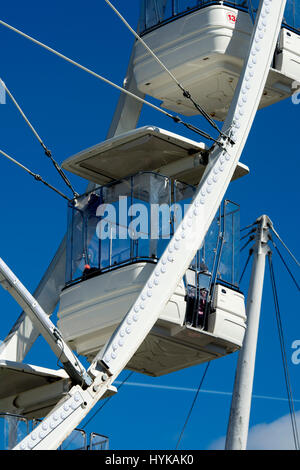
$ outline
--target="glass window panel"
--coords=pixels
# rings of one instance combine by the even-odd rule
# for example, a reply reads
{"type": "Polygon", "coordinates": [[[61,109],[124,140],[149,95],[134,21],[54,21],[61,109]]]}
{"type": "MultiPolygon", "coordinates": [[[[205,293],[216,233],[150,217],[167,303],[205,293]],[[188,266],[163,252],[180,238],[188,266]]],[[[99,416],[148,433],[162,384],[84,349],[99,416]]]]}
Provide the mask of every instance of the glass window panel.
{"type": "MultiPolygon", "coordinates": [[[[189,207],[192,200],[195,194],[196,188],[187,184],[181,182],[175,181],[174,194],[173,212],[174,222],[174,229],[176,229],[182,220],[189,207]]],[[[192,261],[191,265],[191,269],[198,270],[198,264],[199,258],[198,253],[192,261]]]]}
{"type": "Polygon", "coordinates": [[[295,17],[294,24],[295,22],[295,27],[299,32],[300,30],[300,5],[299,1],[294,0],[294,2],[295,8],[294,6],[295,13],[295,17]]]}
{"type": "Polygon", "coordinates": [[[240,241],[239,206],[229,201],[225,201],[224,208],[224,241],[220,261],[218,273],[219,279],[235,286],[238,287],[239,275],[239,245],[240,241]]]}
{"type": "Polygon", "coordinates": [[[164,18],[167,14],[167,10],[171,8],[172,1],[168,0],[143,0],[141,8],[141,12],[140,25],[141,31],[148,29],[160,23],[164,18]]]}
{"type": "Polygon", "coordinates": [[[85,248],[85,255],[86,263],[93,269],[99,269],[100,265],[99,254],[99,238],[97,235],[97,227],[99,220],[97,213],[98,209],[102,202],[101,191],[99,190],[90,194],[88,198],[86,206],[84,212],[84,219],[85,225],[84,230],[85,248]]]}
{"type": "MultiPolygon", "coordinates": [[[[164,251],[187,210],[194,196],[196,187],[172,180],[159,174],[148,172],[144,172],[100,188],[79,198],[76,207],[69,208],[67,275],[68,282],[83,279],[94,271],[101,271],[140,259],[147,260],[159,259],[164,251]]],[[[216,258],[220,247],[220,209],[210,226],[202,246],[189,266],[194,270],[211,277],[218,267],[217,277],[225,282],[237,285],[239,272],[238,258],[239,254],[239,207],[227,201],[225,205],[225,215],[222,219],[224,242],[220,258],[216,258]]]]}
{"type": "Polygon", "coordinates": [[[96,433],[91,433],[90,438],[90,450],[108,450],[109,448],[109,439],[105,436],[100,435],[96,433]]]}
{"type": "Polygon", "coordinates": [[[129,219],[128,232],[129,236],[132,240],[133,246],[133,255],[135,258],[148,257],[150,256],[150,239],[149,235],[150,225],[150,217],[149,213],[151,196],[151,191],[150,174],[147,173],[143,174],[138,174],[132,178],[132,204],[129,210],[129,219]]]}
{"type": "Polygon", "coordinates": [[[294,27],[294,6],[293,1],[288,1],[286,5],[285,13],[284,14],[283,23],[291,26],[294,27]]]}
{"type": "Polygon", "coordinates": [[[22,441],[30,431],[29,428],[29,423],[27,419],[15,415],[5,414],[0,414],[0,430],[1,428],[0,437],[0,450],[9,450],[13,449],[16,445],[22,441]]]}
{"type": "Polygon", "coordinates": [[[215,264],[218,245],[218,241],[220,232],[220,209],[209,228],[201,248],[199,251],[200,261],[199,266],[199,270],[203,273],[207,273],[212,274],[214,270],[215,264]]]}
{"type": "Polygon", "coordinates": [[[178,13],[184,12],[194,8],[197,7],[203,6],[203,4],[204,2],[200,0],[177,0],[177,9],[178,13]]]}
{"type": "Polygon", "coordinates": [[[87,438],[86,434],[83,430],[77,429],[75,429],[65,440],[60,447],[59,450],[87,450],[87,438]]]}
{"type": "MultiPolygon", "coordinates": [[[[143,32],[158,25],[163,21],[169,20],[173,18],[177,15],[181,15],[184,13],[194,9],[201,8],[215,4],[220,5],[222,2],[215,0],[142,0],[141,11],[139,25],[139,31],[143,32]]],[[[283,23],[296,29],[300,29],[300,3],[296,0],[287,0],[287,3],[283,23]]],[[[228,1],[224,1],[224,4],[230,6],[243,10],[249,10],[249,0],[230,0],[228,1]]],[[[251,0],[251,2],[254,14],[256,13],[259,6],[259,0],[251,0]]]]}
{"type": "Polygon", "coordinates": [[[71,276],[70,280],[74,280],[78,278],[82,275],[84,268],[85,263],[84,246],[84,212],[78,210],[73,207],[72,212],[71,240],[71,276]]]}
{"type": "Polygon", "coordinates": [[[131,202],[131,178],[108,185],[102,188],[103,200],[103,205],[101,209],[98,213],[99,217],[98,226],[99,229],[97,235],[99,239],[99,248],[100,268],[102,269],[122,263],[129,259],[131,255],[131,247],[127,232],[128,222],[128,206],[131,202]]]}

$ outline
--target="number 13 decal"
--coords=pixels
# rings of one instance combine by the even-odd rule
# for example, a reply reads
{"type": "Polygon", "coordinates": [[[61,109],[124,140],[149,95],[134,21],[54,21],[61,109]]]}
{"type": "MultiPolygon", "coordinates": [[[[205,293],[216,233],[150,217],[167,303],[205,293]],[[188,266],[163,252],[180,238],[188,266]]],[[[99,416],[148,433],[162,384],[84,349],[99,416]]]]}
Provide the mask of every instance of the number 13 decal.
{"type": "Polygon", "coordinates": [[[235,24],[237,20],[237,16],[236,15],[232,13],[228,13],[227,15],[228,21],[234,24],[235,24]]]}

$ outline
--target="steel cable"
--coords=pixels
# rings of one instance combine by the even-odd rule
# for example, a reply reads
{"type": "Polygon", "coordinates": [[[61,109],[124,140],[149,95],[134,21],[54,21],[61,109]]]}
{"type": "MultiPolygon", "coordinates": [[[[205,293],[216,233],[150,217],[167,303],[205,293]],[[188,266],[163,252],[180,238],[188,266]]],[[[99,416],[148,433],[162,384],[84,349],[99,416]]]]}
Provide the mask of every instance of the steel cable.
{"type": "Polygon", "coordinates": [[[220,145],[222,145],[221,143],[196,127],[183,121],[177,116],[175,116],[159,107],[144,99],[124,88],[114,83],[108,79],[86,67],[68,57],[43,43],[37,40],[5,22],[0,19],[0,24],[29,40],[68,62],[80,69],[97,78],[109,85],[140,102],[149,106],[170,118],[176,123],[180,123],[186,127],[190,130],[197,133],[210,140],[220,145]]]}
{"type": "MultiPolygon", "coordinates": [[[[111,399],[113,397],[111,396],[104,400],[104,402],[95,412],[80,429],[84,430],[85,428],[103,408],[111,399]]],[[[121,390],[120,389],[127,380],[132,376],[134,372],[132,370],[125,378],[120,385],[117,390],[121,390]]],[[[66,451],[68,447],[69,447],[76,437],[75,435],[72,440],[72,437],[67,447],[65,449],[66,451]]]]}
{"type": "Polygon", "coordinates": [[[184,424],[181,432],[176,446],[176,451],[178,448],[180,443],[187,425],[191,415],[196,402],[200,391],[202,386],[210,364],[210,362],[208,362],[200,382],[196,393],[191,406],[184,424]]]}
{"type": "Polygon", "coordinates": [[[291,251],[283,241],[277,232],[272,225],[271,229],[275,235],[279,240],[285,248],[296,263],[300,268],[300,263],[297,259],[293,254],[291,251]]]}
{"type": "Polygon", "coordinates": [[[184,88],[183,86],[172,73],[159,58],[154,52],[136,32],[129,24],[126,20],[121,14],[114,6],[109,0],[104,0],[117,15],[129,30],[135,37],[153,57],[156,61],[166,72],[170,77],[173,80],[183,93],[183,96],[191,101],[193,105],[197,110],[209,123],[214,129],[218,131],[218,133],[224,137],[228,137],[223,134],[219,128],[206,111],[197,103],[195,101],[192,97],[189,91],[184,88]]]}
{"type": "Polygon", "coordinates": [[[68,201],[70,202],[71,200],[59,190],[43,179],[40,175],[33,172],[25,166],[4,152],[5,151],[0,150],[0,154],[1,154],[5,157],[24,170],[33,177],[37,181],[39,181],[57,193],[62,197],[68,201]]]}
{"type": "Polygon", "coordinates": [[[281,352],[284,374],[290,413],[293,434],[295,449],[298,450],[300,449],[299,438],[296,419],[293,397],[291,384],[288,367],[284,337],[283,329],[280,310],[277,290],[273,265],[272,261],[271,254],[268,255],[270,274],[272,287],[274,302],[277,326],[279,338],[281,352]]]}
{"type": "MultiPolygon", "coordinates": [[[[83,426],[82,429],[84,429],[91,421],[103,408],[112,398],[114,396],[109,396],[104,402],[95,412],[88,420],[83,426]]],[[[119,391],[120,389],[133,374],[135,372],[131,371],[125,378],[122,382],[117,389],[119,391]]]]}
{"type": "Polygon", "coordinates": [[[16,107],[27,124],[43,148],[46,156],[50,158],[54,166],[62,178],[65,183],[73,193],[74,198],[78,197],[79,195],[73,188],[69,180],[65,174],[60,166],[53,157],[51,152],[44,143],[43,141],[32,124],[29,120],[11,92],[0,77],[0,83],[7,93],[16,107]]]}
{"type": "Polygon", "coordinates": [[[295,284],[298,290],[300,291],[300,287],[298,283],[292,273],[284,259],[278,248],[274,242],[273,243],[273,239],[272,242],[278,254],[287,270],[295,284]]]}
{"type": "Polygon", "coordinates": [[[241,284],[242,280],[244,275],[249,262],[252,254],[253,254],[253,250],[251,248],[249,251],[248,257],[245,264],[244,268],[239,281],[239,284],[241,284]]]}

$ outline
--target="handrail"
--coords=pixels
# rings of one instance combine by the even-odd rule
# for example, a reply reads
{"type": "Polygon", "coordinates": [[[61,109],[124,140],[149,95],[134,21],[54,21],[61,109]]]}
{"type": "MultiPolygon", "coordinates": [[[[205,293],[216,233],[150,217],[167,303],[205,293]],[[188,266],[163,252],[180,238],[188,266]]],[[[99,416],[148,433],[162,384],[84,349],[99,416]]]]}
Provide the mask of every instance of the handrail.
{"type": "MultiPolygon", "coordinates": [[[[75,450],[93,450],[93,439],[95,436],[99,436],[99,438],[103,439],[103,444],[101,441],[101,450],[107,450],[109,446],[109,440],[108,436],[104,435],[95,432],[87,433],[84,429],[78,428],[73,429],[83,435],[84,435],[84,442],[83,446],[75,450]]],[[[27,425],[27,434],[29,429],[35,428],[43,419],[37,419],[31,420],[21,415],[13,413],[5,412],[0,412],[0,418],[15,418],[23,422],[27,425]]],[[[57,450],[64,450],[63,442],[62,444],[57,450]]]]}

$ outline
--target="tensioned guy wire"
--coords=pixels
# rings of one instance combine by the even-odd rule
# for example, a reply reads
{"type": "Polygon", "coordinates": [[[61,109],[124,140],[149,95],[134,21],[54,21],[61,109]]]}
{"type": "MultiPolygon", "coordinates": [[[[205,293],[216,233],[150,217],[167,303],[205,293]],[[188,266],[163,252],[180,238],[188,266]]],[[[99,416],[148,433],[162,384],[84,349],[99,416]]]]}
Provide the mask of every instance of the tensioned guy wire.
{"type": "MultiPolygon", "coordinates": [[[[86,427],[95,417],[103,408],[112,398],[114,396],[112,395],[105,399],[104,402],[102,404],[85,423],[81,428],[83,431],[86,427]]],[[[117,389],[119,391],[120,389],[129,378],[133,375],[134,371],[131,371],[124,379],[117,389]]],[[[68,445],[65,449],[66,451],[68,448],[74,440],[76,436],[74,436],[72,440],[72,437],[68,445]]]]}
{"type": "Polygon", "coordinates": [[[151,107],[156,110],[170,118],[176,123],[180,123],[190,130],[200,135],[205,138],[214,142],[218,145],[222,146],[222,143],[215,139],[205,132],[190,124],[183,121],[177,116],[173,115],[144,99],[138,96],[126,89],[114,83],[108,79],[86,67],[73,60],[61,53],[41,42],[37,40],[5,22],[0,19],[0,24],[22,36],[47,50],[57,56],[61,58],[84,71],[97,78],[127,95],[146,105],[151,107]]]}
{"type": "Polygon", "coordinates": [[[252,230],[242,237],[241,236],[240,241],[244,240],[246,238],[256,231],[256,230],[254,227],[252,230]]]}
{"type": "Polygon", "coordinates": [[[300,263],[297,259],[293,254],[291,251],[283,241],[280,236],[274,228],[272,225],[271,229],[276,236],[285,248],[296,263],[300,268],[300,263]]]}
{"type": "Polygon", "coordinates": [[[18,103],[6,85],[4,81],[0,78],[0,83],[7,93],[16,107],[27,124],[43,148],[45,152],[46,156],[50,158],[54,166],[66,184],[71,190],[73,194],[74,198],[78,197],[79,195],[73,188],[69,180],[65,174],[60,166],[53,157],[51,152],[44,143],[34,127],[27,117],[18,103]]]}
{"type": "Polygon", "coordinates": [[[240,250],[241,253],[246,247],[247,247],[249,243],[255,239],[255,235],[251,235],[249,239],[248,240],[240,250]]]}
{"type": "Polygon", "coordinates": [[[182,429],[178,440],[176,446],[176,450],[177,450],[181,441],[185,430],[189,420],[198,397],[200,391],[207,373],[208,369],[210,365],[210,360],[207,364],[202,377],[199,384],[197,391],[195,395],[191,406],[184,424],[182,429]]]}
{"type": "MultiPolygon", "coordinates": [[[[87,421],[82,427],[83,430],[91,421],[102,409],[112,398],[113,397],[112,395],[106,399],[103,403],[94,413],[87,421]]],[[[134,371],[131,371],[124,379],[121,383],[117,389],[119,391],[120,389],[132,375],[133,375],[134,371]]]]}
{"type": "Polygon", "coordinates": [[[240,285],[242,281],[247,268],[248,264],[253,253],[253,249],[250,249],[249,252],[248,257],[245,264],[244,268],[240,277],[239,283],[240,285]]]}
{"type": "Polygon", "coordinates": [[[280,258],[284,265],[290,276],[294,282],[298,290],[300,291],[300,286],[289,268],[284,258],[278,248],[276,244],[275,244],[273,240],[271,240],[273,245],[277,252],[280,258]]]}
{"type": "Polygon", "coordinates": [[[274,302],[277,326],[279,337],[283,368],[289,406],[292,429],[294,440],[295,450],[299,450],[300,448],[299,436],[298,431],[292,390],[289,371],[283,329],[280,310],[278,297],[278,293],[275,278],[274,271],[271,254],[269,254],[268,259],[269,263],[270,275],[272,287],[274,302]]]}
{"type": "Polygon", "coordinates": [[[6,153],[4,151],[0,150],[0,154],[2,155],[18,166],[24,170],[29,174],[35,178],[35,180],[39,181],[57,193],[62,197],[70,202],[71,200],[55,187],[48,183],[38,174],[36,174],[30,170],[25,166],[6,153]]]}
{"type": "Polygon", "coordinates": [[[153,57],[156,61],[166,72],[182,91],[185,98],[189,99],[200,114],[209,122],[212,127],[218,131],[221,136],[226,137],[221,131],[216,124],[209,115],[199,104],[195,102],[191,95],[189,91],[185,89],[181,83],[177,79],[174,75],[165,65],[154,52],[136,32],[129,24],[126,20],[121,14],[114,6],[109,0],[104,0],[116,14],[135,37],[153,57]]]}
{"type": "Polygon", "coordinates": [[[258,224],[256,223],[258,222],[255,222],[242,228],[240,231],[241,232],[253,227],[258,224]]]}

